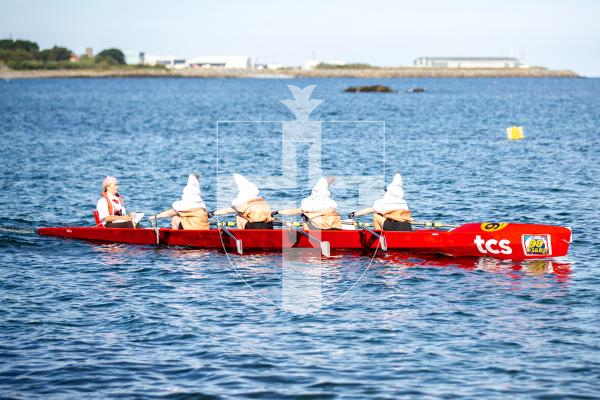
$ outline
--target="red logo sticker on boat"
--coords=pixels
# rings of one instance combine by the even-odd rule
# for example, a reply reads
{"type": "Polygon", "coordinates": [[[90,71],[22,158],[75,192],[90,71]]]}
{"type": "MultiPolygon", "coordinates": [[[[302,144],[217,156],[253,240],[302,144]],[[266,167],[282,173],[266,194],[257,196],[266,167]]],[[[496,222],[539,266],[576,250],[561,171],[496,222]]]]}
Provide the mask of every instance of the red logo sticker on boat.
{"type": "Polygon", "coordinates": [[[549,256],[552,254],[551,247],[551,236],[547,234],[525,234],[522,239],[523,247],[525,255],[534,256],[549,256]]]}
{"type": "Polygon", "coordinates": [[[509,224],[505,222],[499,222],[501,223],[495,222],[485,222],[481,224],[481,230],[487,232],[493,232],[498,231],[504,228],[509,224]]]}

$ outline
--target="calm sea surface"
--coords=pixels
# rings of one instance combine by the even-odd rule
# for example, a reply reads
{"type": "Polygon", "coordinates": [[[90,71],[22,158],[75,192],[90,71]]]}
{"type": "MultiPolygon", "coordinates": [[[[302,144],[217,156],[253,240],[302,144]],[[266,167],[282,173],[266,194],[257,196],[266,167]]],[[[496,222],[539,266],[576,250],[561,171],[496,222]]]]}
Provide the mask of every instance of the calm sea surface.
{"type": "MultiPolygon", "coordinates": [[[[0,81],[0,397],[35,398],[165,397],[170,398],[309,398],[488,397],[591,398],[600,397],[600,239],[597,233],[600,212],[600,79],[383,79],[375,81],[354,79],[73,79],[0,81]],[[515,221],[572,226],[574,239],[568,257],[550,262],[499,262],[487,259],[461,260],[405,254],[364,255],[335,253],[321,265],[323,307],[319,313],[298,315],[281,310],[281,254],[227,255],[222,251],[97,244],[36,236],[35,229],[41,226],[89,225],[104,175],[117,175],[128,209],[150,214],[169,207],[179,196],[191,170],[201,172],[203,196],[210,209],[216,207],[216,150],[218,145],[219,174],[281,175],[281,123],[220,123],[217,143],[217,121],[278,121],[295,119],[280,100],[293,98],[287,85],[317,85],[312,98],[324,100],[309,119],[323,122],[322,168],[325,175],[382,175],[384,153],[387,182],[395,171],[402,172],[407,200],[416,218],[457,223],[472,221],[515,221]],[[393,94],[342,94],[347,85],[384,83],[399,91],[393,94]],[[504,130],[511,125],[525,126],[525,141],[507,141],[504,130]],[[425,87],[423,94],[406,94],[405,89],[425,87]],[[385,121],[385,152],[381,124],[363,121],[385,121]]],[[[273,203],[302,198],[308,191],[308,179],[296,189],[265,188],[262,193],[273,203]]],[[[352,191],[332,187],[334,198],[352,199],[352,191]]]]}

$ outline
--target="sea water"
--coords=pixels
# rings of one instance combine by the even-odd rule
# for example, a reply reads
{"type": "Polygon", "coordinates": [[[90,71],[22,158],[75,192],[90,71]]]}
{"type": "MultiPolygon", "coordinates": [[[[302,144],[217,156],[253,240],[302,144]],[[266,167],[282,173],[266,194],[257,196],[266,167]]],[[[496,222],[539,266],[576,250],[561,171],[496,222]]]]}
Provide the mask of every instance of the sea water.
{"type": "MultiPolygon", "coordinates": [[[[600,193],[600,80],[594,79],[53,79],[2,81],[0,94],[0,396],[29,398],[200,397],[308,398],[489,397],[593,397],[600,396],[600,294],[598,228],[600,193]],[[93,243],[36,236],[37,226],[91,225],[103,177],[117,175],[128,210],[154,214],[178,199],[191,171],[200,172],[202,193],[209,209],[217,207],[217,163],[226,182],[233,173],[281,175],[281,122],[295,117],[280,100],[294,98],[286,85],[317,85],[311,97],[325,101],[310,114],[310,121],[322,121],[321,166],[323,174],[384,177],[377,198],[397,170],[402,173],[406,198],[415,218],[456,224],[469,221],[507,221],[561,225],[573,228],[573,241],[568,257],[552,261],[522,262],[448,258],[404,253],[346,254],[333,250],[331,259],[304,260],[308,268],[319,268],[321,309],[302,315],[282,309],[282,254],[250,253],[244,256],[212,250],[93,243]],[[385,84],[397,91],[390,94],[343,94],[347,86],[385,84]],[[525,140],[507,141],[505,128],[523,125],[525,140]],[[425,93],[405,93],[411,87],[424,87],[425,93]],[[274,121],[242,124],[222,121],[274,121]]],[[[294,188],[264,187],[261,192],[270,202],[293,202],[307,195],[313,182],[299,172],[294,188]]],[[[355,210],[349,204],[355,193],[334,184],[331,189],[344,214],[355,210]]],[[[306,146],[298,151],[299,171],[307,167],[306,146]]]]}

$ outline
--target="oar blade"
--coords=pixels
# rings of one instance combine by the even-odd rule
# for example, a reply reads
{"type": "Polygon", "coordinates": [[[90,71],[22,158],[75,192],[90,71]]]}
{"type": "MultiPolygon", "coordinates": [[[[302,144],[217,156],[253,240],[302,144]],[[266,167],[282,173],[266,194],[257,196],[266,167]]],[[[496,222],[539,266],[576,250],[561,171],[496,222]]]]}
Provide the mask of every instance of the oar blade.
{"type": "Polygon", "coordinates": [[[387,246],[387,241],[385,236],[384,235],[380,235],[379,240],[380,246],[382,251],[387,251],[388,247],[387,246]]]}
{"type": "Polygon", "coordinates": [[[328,241],[321,241],[320,244],[322,255],[329,258],[331,255],[331,251],[330,242],[328,241]]]}
{"type": "Polygon", "coordinates": [[[155,234],[156,241],[156,245],[160,245],[160,235],[158,226],[156,222],[156,220],[151,220],[151,225],[155,234]]]}

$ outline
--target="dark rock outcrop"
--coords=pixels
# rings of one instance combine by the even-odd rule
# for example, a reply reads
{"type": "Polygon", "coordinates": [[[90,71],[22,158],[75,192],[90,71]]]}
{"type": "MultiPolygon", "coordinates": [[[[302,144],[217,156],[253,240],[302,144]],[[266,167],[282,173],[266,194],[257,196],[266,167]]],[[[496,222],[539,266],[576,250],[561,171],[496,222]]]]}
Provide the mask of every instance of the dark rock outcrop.
{"type": "Polygon", "coordinates": [[[350,93],[374,92],[379,93],[392,93],[393,91],[392,89],[386,86],[380,85],[375,85],[371,86],[357,86],[349,87],[343,92],[350,93]]]}

